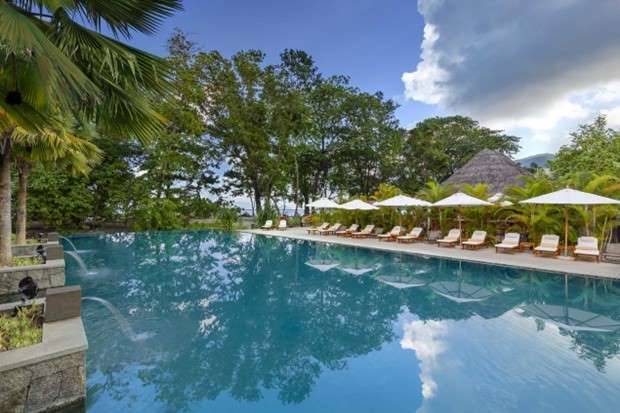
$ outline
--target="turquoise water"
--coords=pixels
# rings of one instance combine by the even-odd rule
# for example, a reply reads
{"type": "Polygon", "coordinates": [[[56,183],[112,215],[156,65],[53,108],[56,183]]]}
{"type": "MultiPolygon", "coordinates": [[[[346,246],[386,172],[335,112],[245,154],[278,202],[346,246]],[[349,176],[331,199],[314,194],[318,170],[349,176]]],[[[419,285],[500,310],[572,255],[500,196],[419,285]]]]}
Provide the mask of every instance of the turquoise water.
{"type": "Polygon", "coordinates": [[[244,234],[198,231],[137,233],[71,237],[87,267],[85,272],[67,255],[68,284],[82,284],[84,300],[82,312],[90,346],[87,356],[87,412],[584,412],[618,412],[620,399],[620,283],[396,254],[244,234]]]}

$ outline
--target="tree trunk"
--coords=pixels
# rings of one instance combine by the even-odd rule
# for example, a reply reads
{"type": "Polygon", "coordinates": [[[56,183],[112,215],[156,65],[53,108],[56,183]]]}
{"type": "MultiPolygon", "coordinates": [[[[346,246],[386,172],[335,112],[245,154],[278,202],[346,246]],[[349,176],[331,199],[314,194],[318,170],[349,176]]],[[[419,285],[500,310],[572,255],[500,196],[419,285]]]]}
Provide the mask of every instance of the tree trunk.
{"type": "Polygon", "coordinates": [[[28,181],[30,170],[30,165],[22,160],[18,162],[18,189],[16,203],[16,244],[25,244],[26,242],[27,205],[27,199],[28,181]]]}
{"type": "Polygon", "coordinates": [[[4,134],[0,143],[0,266],[8,266],[12,264],[11,237],[12,234],[11,221],[11,143],[10,138],[11,132],[4,134]]]}
{"type": "Polygon", "coordinates": [[[256,212],[257,214],[261,212],[262,210],[261,198],[261,194],[258,188],[257,187],[255,184],[253,192],[254,196],[254,201],[256,212]]]}

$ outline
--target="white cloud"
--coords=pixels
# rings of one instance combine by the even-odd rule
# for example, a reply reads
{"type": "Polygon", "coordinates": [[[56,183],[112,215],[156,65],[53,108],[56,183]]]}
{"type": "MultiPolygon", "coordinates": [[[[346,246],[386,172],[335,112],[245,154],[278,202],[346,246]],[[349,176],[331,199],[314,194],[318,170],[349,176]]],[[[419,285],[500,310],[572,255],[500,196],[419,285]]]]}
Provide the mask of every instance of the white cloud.
{"type": "Polygon", "coordinates": [[[620,106],[620,27],[620,6],[616,0],[552,0],[523,4],[522,0],[480,0],[474,3],[457,0],[418,0],[418,9],[425,21],[424,35],[420,60],[415,70],[402,75],[406,98],[437,105],[444,111],[472,116],[488,126],[507,130],[512,133],[517,130],[532,142],[540,142],[543,135],[550,149],[556,149],[568,138],[568,132],[578,124],[589,121],[598,113],[607,110],[611,120],[617,114],[612,110],[620,106]]]}
{"type": "Polygon", "coordinates": [[[615,128],[620,128],[620,106],[617,106],[610,109],[603,111],[603,113],[607,116],[608,122],[610,127],[615,128]]]}
{"type": "Polygon", "coordinates": [[[422,383],[422,394],[425,399],[431,398],[436,394],[437,388],[437,384],[433,377],[433,371],[437,364],[437,357],[442,353],[446,351],[447,347],[442,338],[446,333],[447,329],[441,321],[431,321],[425,322],[417,320],[406,323],[403,328],[404,332],[403,337],[400,342],[401,348],[415,351],[416,357],[420,362],[420,379],[422,383]]]}

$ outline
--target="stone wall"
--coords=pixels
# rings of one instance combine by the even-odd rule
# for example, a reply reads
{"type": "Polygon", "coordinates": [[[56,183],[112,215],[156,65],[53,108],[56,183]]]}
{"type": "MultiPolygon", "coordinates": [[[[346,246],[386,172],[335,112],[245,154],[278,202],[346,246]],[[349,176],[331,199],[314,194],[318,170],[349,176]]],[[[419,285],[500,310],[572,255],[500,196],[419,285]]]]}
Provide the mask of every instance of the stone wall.
{"type": "Polygon", "coordinates": [[[0,352],[0,413],[34,413],[52,410],[82,401],[85,397],[85,354],[88,344],[80,316],[51,323],[46,322],[43,326],[43,338],[41,343],[26,347],[0,352]]]}
{"type": "Polygon", "coordinates": [[[0,295],[5,294],[10,294],[18,292],[18,285],[20,280],[27,276],[32,277],[37,283],[40,289],[62,286],[65,284],[65,267],[64,260],[49,260],[47,263],[38,265],[15,267],[0,268],[0,295]]]}
{"type": "Polygon", "coordinates": [[[38,255],[36,249],[39,245],[43,245],[44,247],[61,246],[58,242],[48,242],[50,243],[37,244],[39,243],[30,244],[26,244],[12,245],[12,252],[13,256],[34,256],[38,255]]]}
{"type": "Polygon", "coordinates": [[[41,412],[72,404],[85,397],[85,353],[82,351],[77,353],[69,354],[34,364],[2,372],[2,380],[0,380],[0,412],[6,413],[41,412]]]}

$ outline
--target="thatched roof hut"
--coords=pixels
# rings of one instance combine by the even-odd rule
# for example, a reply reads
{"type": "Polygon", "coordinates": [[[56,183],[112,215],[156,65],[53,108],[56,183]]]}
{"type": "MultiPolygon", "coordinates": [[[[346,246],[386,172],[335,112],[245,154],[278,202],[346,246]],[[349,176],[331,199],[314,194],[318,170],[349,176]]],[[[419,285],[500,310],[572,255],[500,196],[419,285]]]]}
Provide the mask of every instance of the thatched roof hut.
{"type": "Polygon", "coordinates": [[[488,149],[484,149],[474,156],[463,166],[457,170],[444,183],[458,186],[464,184],[474,185],[480,183],[488,184],[491,193],[498,192],[503,192],[507,187],[521,184],[519,177],[530,174],[526,169],[522,168],[519,164],[508,157],[498,152],[488,149]]]}

